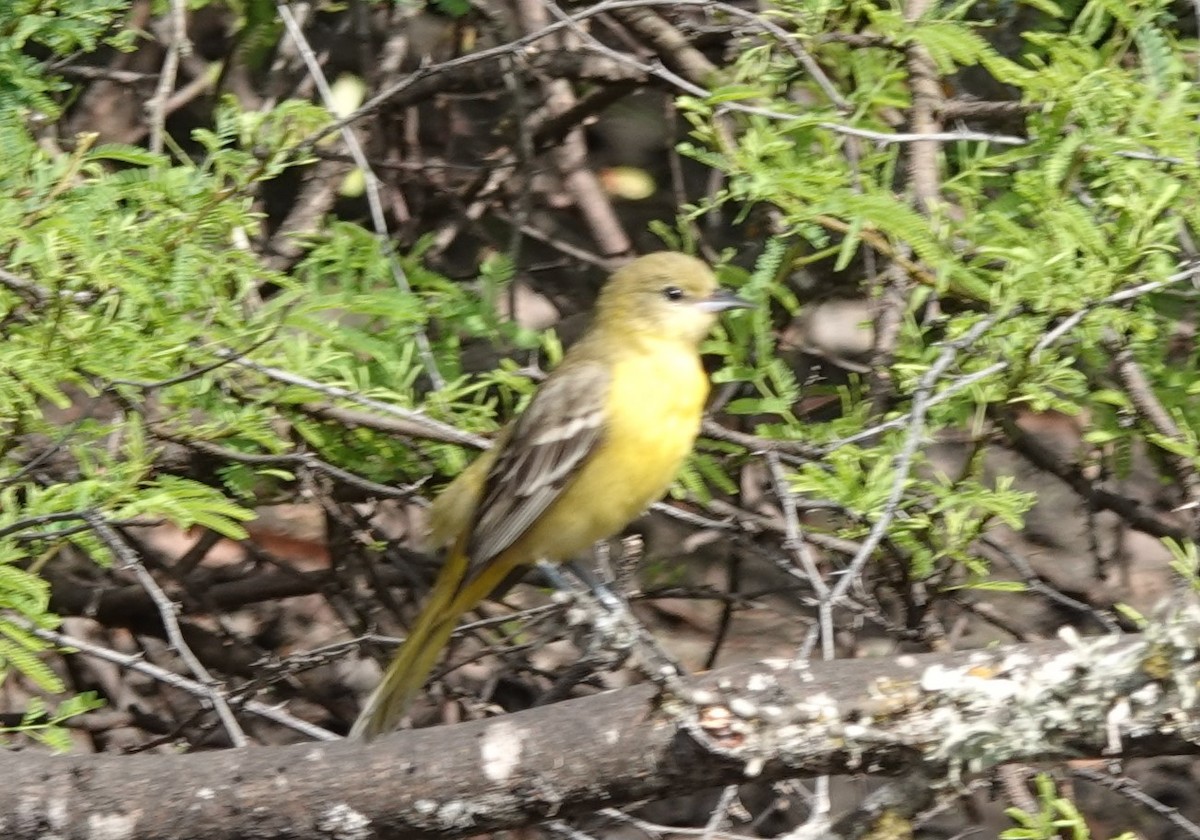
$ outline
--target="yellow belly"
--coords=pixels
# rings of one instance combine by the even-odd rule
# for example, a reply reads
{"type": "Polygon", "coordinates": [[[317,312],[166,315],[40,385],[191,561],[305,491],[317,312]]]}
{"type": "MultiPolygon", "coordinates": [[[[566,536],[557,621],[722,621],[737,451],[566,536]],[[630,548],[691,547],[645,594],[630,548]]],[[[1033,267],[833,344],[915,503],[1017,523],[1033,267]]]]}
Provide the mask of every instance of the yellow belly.
{"type": "Polygon", "coordinates": [[[557,501],[513,546],[532,561],[538,559],[561,560],[577,555],[597,541],[613,536],[666,492],[692,448],[699,429],[708,388],[707,379],[695,351],[664,348],[619,360],[614,367],[608,404],[611,408],[601,443],[557,501]]]}

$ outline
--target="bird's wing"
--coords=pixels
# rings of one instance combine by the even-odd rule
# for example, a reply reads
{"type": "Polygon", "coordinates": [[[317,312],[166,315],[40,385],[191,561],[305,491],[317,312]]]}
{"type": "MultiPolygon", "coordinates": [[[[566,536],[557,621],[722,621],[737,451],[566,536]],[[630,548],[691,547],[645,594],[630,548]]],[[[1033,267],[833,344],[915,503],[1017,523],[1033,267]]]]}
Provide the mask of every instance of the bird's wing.
{"type": "Polygon", "coordinates": [[[578,469],[596,449],[604,431],[604,410],[611,377],[605,365],[593,363],[573,367],[566,376],[552,376],[542,383],[528,407],[519,417],[487,476],[468,545],[470,562],[469,579],[494,558],[515,543],[561,494],[578,469]]]}

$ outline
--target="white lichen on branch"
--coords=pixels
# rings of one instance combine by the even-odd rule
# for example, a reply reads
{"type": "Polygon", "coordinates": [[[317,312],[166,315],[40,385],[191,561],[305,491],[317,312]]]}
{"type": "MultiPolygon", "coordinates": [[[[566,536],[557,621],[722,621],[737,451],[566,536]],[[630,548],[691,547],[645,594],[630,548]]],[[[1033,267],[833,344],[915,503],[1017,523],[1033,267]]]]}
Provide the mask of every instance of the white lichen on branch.
{"type": "Polygon", "coordinates": [[[1121,756],[1128,741],[1170,736],[1200,745],[1200,605],[1177,606],[1137,637],[1111,635],[1084,638],[1065,628],[1059,635],[1068,648],[1042,654],[1034,646],[1005,651],[981,651],[956,664],[933,663],[918,671],[915,658],[898,657],[894,665],[914,668],[910,680],[893,674],[873,680],[869,699],[838,700],[828,689],[797,697],[796,686],[784,673],[804,665],[776,660],[763,664],[781,674],[778,680],[760,671],[740,687],[724,679],[715,691],[706,688],[693,693],[701,732],[724,754],[746,762],[746,776],[758,775],[764,763],[773,760],[796,766],[817,753],[849,753],[848,765],[868,773],[885,769],[879,762],[901,761],[947,772],[951,782],[1005,762],[1096,753],[1097,733],[1104,733],[1103,755],[1121,756]]]}

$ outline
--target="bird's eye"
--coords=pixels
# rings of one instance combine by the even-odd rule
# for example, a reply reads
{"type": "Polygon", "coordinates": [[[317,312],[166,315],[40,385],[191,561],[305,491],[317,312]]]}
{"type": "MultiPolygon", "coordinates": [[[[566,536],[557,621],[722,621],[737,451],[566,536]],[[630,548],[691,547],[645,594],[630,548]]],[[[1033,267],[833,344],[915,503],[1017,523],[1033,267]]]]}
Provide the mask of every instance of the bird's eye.
{"type": "Polygon", "coordinates": [[[668,286],[662,289],[662,293],[667,300],[674,301],[678,301],[684,297],[684,293],[682,289],[676,286],[668,286]]]}

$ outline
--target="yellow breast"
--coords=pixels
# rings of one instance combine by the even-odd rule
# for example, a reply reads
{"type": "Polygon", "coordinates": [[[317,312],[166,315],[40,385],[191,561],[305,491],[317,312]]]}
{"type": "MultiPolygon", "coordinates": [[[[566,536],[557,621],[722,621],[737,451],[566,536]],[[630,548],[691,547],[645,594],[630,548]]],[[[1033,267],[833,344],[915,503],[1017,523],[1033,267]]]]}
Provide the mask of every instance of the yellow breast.
{"type": "Polygon", "coordinates": [[[709,383],[694,349],[667,342],[656,343],[614,361],[607,408],[607,420],[601,444],[551,509],[570,509],[570,517],[543,516],[541,521],[556,520],[554,530],[535,524],[521,541],[533,556],[551,560],[566,559],[583,551],[597,541],[614,535],[666,492],[692,448],[699,430],[709,383]]]}

